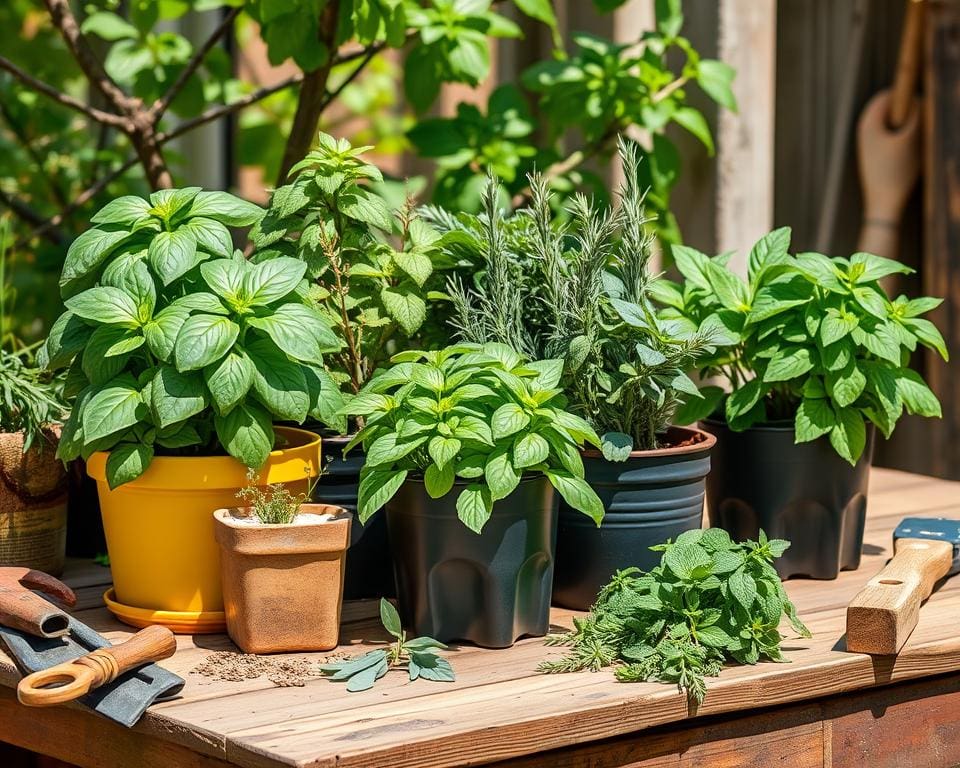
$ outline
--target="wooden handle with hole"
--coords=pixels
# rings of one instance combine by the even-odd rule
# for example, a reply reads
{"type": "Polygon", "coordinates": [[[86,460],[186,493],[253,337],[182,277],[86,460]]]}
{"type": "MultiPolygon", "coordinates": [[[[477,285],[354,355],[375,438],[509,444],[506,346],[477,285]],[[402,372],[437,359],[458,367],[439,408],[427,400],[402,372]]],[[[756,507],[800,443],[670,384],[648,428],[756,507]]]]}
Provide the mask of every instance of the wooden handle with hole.
{"type": "Polygon", "coordinates": [[[159,626],[152,626],[142,630],[123,643],[106,648],[96,650],[85,656],[32,674],[22,679],[18,684],[17,693],[20,703],[29,706],[51,706],[80,698],[96,688],[113,681],[120,675],[143,665],[171,657],[176,651],[176,638],[169,629],[159,626]]]}
{"type": "Polygon", "coordinates": [[[953,564],[953,543],[945,541],[906,538],[895,540],[894,556],[882,571],[869,581],[850,603],[847,610],[846,641],[848,651],[882,655],[897,654],[917,625],[921,604],[931,593],[936,582],[948,574],[953,564]]]}

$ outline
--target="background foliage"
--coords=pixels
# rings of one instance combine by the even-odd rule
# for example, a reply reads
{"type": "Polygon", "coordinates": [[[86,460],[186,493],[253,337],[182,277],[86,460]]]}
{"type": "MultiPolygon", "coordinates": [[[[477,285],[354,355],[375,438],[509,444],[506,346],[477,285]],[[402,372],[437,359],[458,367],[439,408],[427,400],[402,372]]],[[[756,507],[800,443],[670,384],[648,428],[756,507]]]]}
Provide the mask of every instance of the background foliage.
{"type": "MultiPolygon", "coordinates": [[[[578,34],[568,48],[560,36],[550,0],[93,0],[72,5],[65,0],[10,0],[0,5],[4,44],[0,60],[0,204],[14,219],[12,285],[17,294],[14,333],[30,340],[41,337],[57,313],[55,283],[67,245],[86,227],[90,216],[111,198],[193,181],[174,139],[207,122],[234,121],[234,161],[262,167],[265,180],[286,181],[286,170],[310,148],[319,126],[390,153],[414,150],[437,161],[434,200],[475,210],[484,174],[494,170],[514,197],[525,196],[525,173],[537,166],[561,193],[587,183],[600,190],[589,161],[607,156],[617,131],[635,126],[651,135],[641,168],[662,235],[677,241],[676,223],[668,213],[669,193],[679,170],[677,151],[662,132],[672,122],[712,144],[704,117],[686,103],[686,90],[694,81],[719,103],[732,108],[728,67],[699,57],[680,33],[683,21],[679,0],[657,0],[657,28],[628,46],[578,34]],[[531,67],[520,84],[507,84],[494,91],[485,110],[461,103],[452,119],[429,115],[443,82],[474,86],[488,79],[491,67],[490,39],[516,45],[522,32],[515,20],[525,15],[550,29],[555,48],[553,58],[531,67]],[[269,87],[238,76],[237,61],[219,43],[235,30],[232,49],[239,53],[261,41],[271,63],[287,65],[292,73],[269,87]],[[182,31],[195,25],[188,14],[214,14],[221,22],[208,41],[192,42],[182,31]],[[122,123],[134,114],[151,119],[134,132],[122,123]],[[678,72],[666,66],[676,56],[684,59],[678,72]],[[78,28],[75,39],[67,34],[73,14],[78,28]],[[403,57],[383,54],[401,48],[403,57]]],[[[594,1],[598,12],[609,12],[621,4],[616,0],[594,1]]]]}

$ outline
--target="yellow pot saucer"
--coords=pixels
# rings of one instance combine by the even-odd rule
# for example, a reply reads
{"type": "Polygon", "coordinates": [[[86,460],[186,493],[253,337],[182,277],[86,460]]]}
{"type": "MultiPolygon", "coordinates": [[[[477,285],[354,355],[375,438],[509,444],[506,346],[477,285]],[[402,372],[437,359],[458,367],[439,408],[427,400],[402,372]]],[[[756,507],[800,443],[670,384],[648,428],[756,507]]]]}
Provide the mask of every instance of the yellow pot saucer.
{"type": "Polygon", "coordinates": [[[147,609],[124,605],[116,600],[113,587],[104,592],[103,598],[107,608],[121,622],[139,628],[156,625],[164,626],[178,634],[214,634],[227,632],[224,611],[193,612],[189,611],[183,612],[147,609]]]}

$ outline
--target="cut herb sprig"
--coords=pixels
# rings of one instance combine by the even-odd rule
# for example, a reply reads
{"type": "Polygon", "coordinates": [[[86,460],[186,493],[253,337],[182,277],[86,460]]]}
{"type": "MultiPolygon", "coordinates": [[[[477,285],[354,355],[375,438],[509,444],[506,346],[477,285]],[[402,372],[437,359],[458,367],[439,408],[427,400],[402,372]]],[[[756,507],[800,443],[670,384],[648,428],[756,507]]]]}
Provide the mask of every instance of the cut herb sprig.
{"type": "Polygon", "coordinates": [[[355,692],[369,689],[390,670],[406,666],[410,681],[422,679],[440,682],[451,682],[455,680],[455,674],[449,662],[433,651],[447,649],[445,645],[430,637],[419,637],[408,640],[395,607],[385,599],[380,599],[380,618],[386,630],[394,639],[388,648],[371,651],[361,656],[344,661],[320,666],[321,672],[335,682],[346,682],[346,691],[355,692]]]}
{"type": "Polygon", "coordinates": [[[785,614],[795,632],[806,638],[811,634],[798,617],[771,562],[788,548],[789,542],[767,538],[761,530],[758,541],[733,542],[723,529],[685,531],[677,540],[652,548],[663,552],[662,563],[647,573],[635,568],[619,571],[600,592],[590,617],[574,620],[574,631],[548,638],[549,645],[569,646],[569,653],[562,659],[543,662],[539,671],[550,673],[600,669],[614,664],[616,678],[622,682],[651,681],[674,683],[694,702],[701,703],[706,693],[705,677],[718,675],[726,661],[752,665],[763,659],[780,662],[785,660],[779,648],[783,638],[778,629],[785,614]]]}

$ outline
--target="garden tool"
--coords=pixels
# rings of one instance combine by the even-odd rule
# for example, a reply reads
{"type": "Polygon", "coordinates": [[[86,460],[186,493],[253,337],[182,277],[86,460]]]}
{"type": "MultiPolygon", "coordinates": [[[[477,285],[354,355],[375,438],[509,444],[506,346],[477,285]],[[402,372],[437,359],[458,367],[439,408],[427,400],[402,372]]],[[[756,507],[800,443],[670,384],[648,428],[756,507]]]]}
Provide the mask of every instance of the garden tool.
{"type": "Polygon", "coordinates": [[[921,603],[929,597],[936,583],[942,578],[960,572],[960,521],[942,518],[905,518],[894,531],[894,555],[881,572],[874,577],[849,604],[847,611],[847,647],[848,651],[882,655],[897,654],[917,625],[921,603]]]}
{"type": "MultiPolygon", "coordinates": [[[[109,641],[78,620],[60,611],[41,597],[28,591],[27,587],[34,587],[61,598],[68,604],[74,603],[74,594],[67,586],[50,576],[25,569],[0,568],[0,637],[21,672],[26,675],[90,656],[93,651],[111,648],[109,641]]],[[[184,685],[184,679],[150,662],[136,669],[121,663],[126,655],[120,650],[119,658],[113,653],[110,661],[101,657],[92,663],[106,667],[106,677],[110,677],[116,661],[116,677],[96,687],[92,686],[79,702],[95,711],[128,727],[136,723],[147,707],[156,700],[176,696],[184,685]]]]}
{"type": "Polygon", "coordinates": [[[171,657],[176,651],[176,640],[172,631],[163,626],[150,626],[140,631],[123,643],[96,650],[70,662],[66,662],[28,675],[19,682],[17,689],[18,698],[21,703],[28,706],[51,706],[80,698],[94,689],[111,682],[121,675],[145,664],[171,657]]]}
{"type": "Polygon", "coordinates": [[[68,633],[69,616],[30,590],[39,590],[52,596],[67,606],[73,606],[77,600],[74,592],[59,580],[43,572],[20,567],[0,567],[0,625],[23,631],[35,636],[45,638],[62,637],[68,633]]]}

